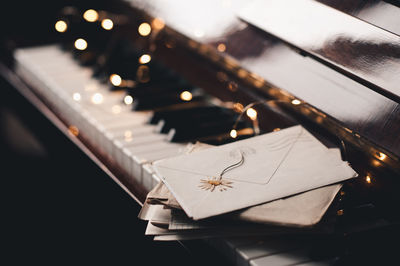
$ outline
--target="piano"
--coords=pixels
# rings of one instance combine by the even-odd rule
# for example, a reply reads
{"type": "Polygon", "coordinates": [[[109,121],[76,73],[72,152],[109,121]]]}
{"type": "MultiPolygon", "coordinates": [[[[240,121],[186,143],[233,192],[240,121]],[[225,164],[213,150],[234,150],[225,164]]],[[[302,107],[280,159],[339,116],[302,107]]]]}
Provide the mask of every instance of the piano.
{"type": "Polygon", "coordinates": [[[134,199],[140,206],[148,192],[160,181],[149,166],[154,161],[176,155],[189,143],[198,141],[214,145],[219,145],[300,124],[310,130],[327,146],[341,148],[342,157],[359,173],[356,179],[346,182],[324,218],[335,223],[332,234],[313,236],[238,237],[200,240],[201,246],[211,247],[223,256],[230,265],[344,265],[388,263],[396,257],[395,242],[398,238],[399,224],[400,126],[400,2],[371,0],[268,0],[264,1],[210,0],[197,1],[127,0],[68,5],[53,4],[54,12],[44,19],[36,34],[24,33],[31,38],[25,39],[16,33],[5,35],[0,70],[1,76],[32,104],[134,199]],[[7,45],[11,40],[15,45],[11,48],[7,45]]]}

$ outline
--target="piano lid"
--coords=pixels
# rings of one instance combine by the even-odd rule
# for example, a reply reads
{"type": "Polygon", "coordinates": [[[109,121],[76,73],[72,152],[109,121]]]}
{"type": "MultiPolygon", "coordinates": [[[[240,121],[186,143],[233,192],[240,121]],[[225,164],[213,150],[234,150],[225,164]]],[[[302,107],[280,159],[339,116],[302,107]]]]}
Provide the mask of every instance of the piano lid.
{"type": "Polygon", "coordinates": [[[386,93],[398,101],[400,96],[400,41],[400,36],[370,24],[330,7],[312,0],[301,0],[297,1],[279,0],[260,1],[256,0],[243,10],[239,11],[239,16],[246,21],[306,52],[336,67],[344,73],[374,89],[379,93],[386,93]]]}
{"type": "MultiPolygon", "coordinates": [[[[370,0],[366,1],[354,0],[344,2],[337,0],[326,0],[335,10],[324,5],[334,14],[339,13],[347,17],[351,22],[355,21],[380,35],[386,36],[395,42],[387,45],[392,53],[381,51],[380,46],[372,45],[373,49],[366,52],[383,56],[383,58],[375,58],[367,54],[362,56],[364,49],[344,48],[337,47],[331,50],[333,54],[337,53],[339,58],[357,62],[365,61],[369,68],[356,69],[357,64],[353,64],[354,74],[350,74],[345,71],[337,71],[339,67],[297,48],[278,37],[279,32],[274,36],[256,28],[239,19],[236,15],[240,10],[255,1],[226,0],[216,1],[171,1],[153,0],[144,2],[136,0],[130,0],[129,3],[146,14],[164,20],[166,25],[165,31],[186,42],[187,46],[220,65],[228,72],[234,74],[243,80],[252,83],[256,89],[278,99],[299,99],[305,104],[293,107],[300,113],[334,133],[342,139],[350,142],[382,162],[400,169],[400,112],[399,97],[391,92],[399,90],[394,82],[398,80],[400,46],[396,43],[399,37],[391,32],[381,29],[385,25],[377,19],[366,22],[350,16],[362,16],[365,20],[378,17],[374,15],[367,16],[362,11],[378,1],[370,0]],[[388,81],[390,86],[380,90],[370,82],[359,82],[367,78],[370,80],[377,73],[383,73],[379,84],[384,87],[388,81]],[[350,4],[359,8],[352,9],[349,16],[336,10],[345,10],[350,4]],[[345,57],[339,57],[344,50],[354,54],[345,57]],[[364,76],[357,76],[357,72],[364,73],[364,76]],[[380,71],[387,65],[388,71],[380,71]],[[392,80],[385,80],[385,76],[390,76],[392,80]]],[[[287,12],[295,14],[298,10],[295,5],[287,5],[287,12]]],[[[385,13],[389,9],[396,13],[398,7],[385,3],[385,13]]],[[[298,34],[310,35],[310,30],[302,29],[298,34]]],[[[317,1],[313,1],[310,7],[321,6],[317,1]]],[[[271,4],[281,5],[276,1],[265,1],[271,4]]],[[[324,40],[316,39],[315,43],[324,43],[324,40]]],[[[327,33],[320,36],[330,39],[327,33]]],[[[321,35],[316,34],[312,37],[317,38],[321,35]]],[[[375,15],[378,7],[375,5],[375,15]]]]}

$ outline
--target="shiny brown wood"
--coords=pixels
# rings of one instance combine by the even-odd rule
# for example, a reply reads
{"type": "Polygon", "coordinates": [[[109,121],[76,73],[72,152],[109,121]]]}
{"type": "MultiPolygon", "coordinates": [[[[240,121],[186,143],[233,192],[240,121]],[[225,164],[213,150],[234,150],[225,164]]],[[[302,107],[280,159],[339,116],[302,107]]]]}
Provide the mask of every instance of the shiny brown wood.
{"type": "MultiPolygon", "coordinates": [[[[342,73],[330,64],[318,60],[276,37],[257,29],[238,19],[234,13],[244,7],[243,1],[178,1],[168,4],[168,8],[163,8],[162,4],[157,7],[160,2],[155,0],[141,4],[136,1],[130,1],[133,6],[137,6],[141,11],[152,16],[145,18],[151,22],[151,17],[163,18],[167,26],[164,31],[167,35],[183,42],[196,53],[223,67],[226,73],[231,73],[243,81],[253,84],[253,90],[273,98],[290,100],[295,97],[303,100],[305,108],[295,107],[298,112],[303,114],[341,138],[349,140],[376,159],[383,158],[382,154],[387,155],[386,160],[390,159],[392,166],[400,166],[400,108],[397,98],[382,92],[373,90],[358,78],[342,73]]],[[[400,75],[393,76],[398,70],[398,56],[390,54],[392,61],[380,58],[367,60],[369,69],[363,69],[366,71],[390,62],[395,63],[388,69],[396,72],[378,71],[384,75],[391,75],[395,80],[400,75]]],[[[368,47],[367,55],[377,52],[386,57],[385,52],[375,48],[370,51],[368,47]]],[[[353,50],[349,52],[360,53],[366,49],[353,50]]],[[[332,56],[342,50],[332,50],[332,56]]],[[[388,45],[397,51],[399,46],[388,45]]],[[[361,58],[356,53],[352,58],[361,58]]],[[[396,88],[397,84],[391,84],[392,88],[396,88]]]]}
{"type": "Polygon", "coordinates": [[[260,28],[265,31],[294,46],[311,56],[316,58],[326,64],[330,64],[338,70],[356,80],[374,89],[380,93],[385,93],[390,97],[394,97],[397,101],[400,94],[400,89],[398,85],[400,81],[400,37],[392,33],[325,5],[311,0],[302,0],[294,2],[286,1],[272,0],[268,1],[256,1],[244,10],[239,12],[239,16],[247,22],[260,28]]]}
{"type": "Polygon", "coordinates": [[[365,21],[385,30],[391,32],[395,34],[400,35],[400,2],[396,1],[362,0],[355,1],[355,0],[350,1],[342,0],[317,0],[320,2],[336,9],[365,21]]]}

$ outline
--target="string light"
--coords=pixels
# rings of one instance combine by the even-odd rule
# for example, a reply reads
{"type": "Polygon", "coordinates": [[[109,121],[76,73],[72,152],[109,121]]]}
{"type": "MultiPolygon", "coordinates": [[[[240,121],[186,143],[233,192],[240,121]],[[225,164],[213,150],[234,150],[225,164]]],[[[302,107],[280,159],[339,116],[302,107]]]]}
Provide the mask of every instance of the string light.
{"type": "Polygon", "coordinates": [[[124,98],[124,103],[127,105],[129,105],[133,103],[133,97],[129,95],[126,95],[124,98]]]}
{"type": "Polygon", "coordinates": [[[381,161],[385,160],[387,156],[386,155],[386,154],[379,152],[377,154],[379,160],[381,160],[381,161]]]}
{"type": "Polygon", "coordinates": [[[165,22],[160,18],[156,18],[152,21],[152,25],[154,29],[159,30],[163,29],[165,25],[165,22]]]}
{"type": "Polygon", "coordinates": [[[56,31],[62,33],[66,31],[68,27],[67,23],[65,21],[61,20],[60,20],[55,23],[55,27],[56,31]]]}
{"type": "Polygon", "coordinates": [[[71,125],[70,127],[69,125],[68,132],[69,134],[75,137],[77,137],[79,135],[79,131],[78,127],[77,127],[73,125],[71,125]]]}
{"type": "Polygon", "coordinates": [[[96,104],[100,104],[102,103],[104,99],[102,94],[100,93],[97,93],[93,94],[93,95],[91,99],[92,103],[96,104]]]}
{"type": "Polygon", "coordinates": [[[145,23],[140,24],[138,28],[138,31],[141,36],[148,36],[151,32],[151,27],[149,23],[143,22],[145,23]]]}
{"type": "Polygon", "coordinates": [[[192,100],[193,97],[191,92],[187,91],[183,91],[180,95],[180,99],[184,101],[188,101],[192,100]]]}
{"type": "MultiPolygon", "coordinates": [[[[256,110],[253,107],[258,104],[264,104],[274,106],[278,103],[282,103],[289,104],[291,103],[296,105],[301,103],[302,102],[296,99],[290,102],[283,100],[275,100],[259,101],[251,103],[244,107],[240,104],[241,109],[237,108],[237,103],[232,105],[234,109],[239,111],[241,113],[240,114],[237,118],[230,132],[230,136],[233,138],[237,137],[238,133],[236,129],[239,122],[243,115],[245,114],[252,120],[253,128],[253,133],[256,135],[260,134],[260,129],[258,119],[258,114],[256,110]]],[[[280,129],[281,128],[276,128],[272,131],[279,131],[280,129]]]]}
{"type": "Polygon", "coordinates": [[[148,54],[143,54],[139,59],[139,63],[142,64],[146,64],[150,62],[151,60],[151,56],[148,54]]]}
{"type": "Polygon", "coordinates": [[[74,45],[76,49],[80,50],[84,50],[86,49],[88,45],[86,41],[87,40],[82,39],[84,38],[79,38],[75,41],[74,45]]]}
{"type": "Polygon", "coordinates": [[[238,132],[237,134],[237,130],[233,129],[230,131],[230,136],[233,138],[237,138],[238,132]]]}
{"type": "Polygon", "coordinates": [[[106,30],[110,30],[112,29],[114,25],[112,20],[110,19],[103,19],[101,23],[102,28],[106,30]]]}
{"type": "Polygon", "coordinates": [[[293,105],[297,105],[301,104],[301,101],[297,99],[293,99],[295,100],[291,100],[293,101],[291,102],[293,105]]]}
{"type": "Polygon", "coordinates": [[[365,178],[365,181],[369,184],[372,182],[371,178],[368,174],[365,178]]]}
{"type": "Polygon", "coordinates": [[[74,92],[72,98],[73,96],[73,100],[78,101],[82,100],[81,99],[81,94],[76,92],[75,94],[74,92]]]}
{"type": "Polygon", "coordinates": [[[83,17],[86,21],[90,22],[94,22],[98,20],[99,16],[97,11],[92,9],[89,9],[84,12],[83,17]]]}
{"type": "Polygon", "coordinates": [[[256,120],[257,118],[257,112],[256,110],[252,108],[248,108],[246,112],[247,116],[252,120],[256,120]]]}
{"type": "Polygon", "coordinates": [[[240,103],[238,102],[233,104],[233,109],[237,112],[242,112],[244,108],[244,106],[240,103]]]}
{"type": "Polygon", "coordinates": [[[218,43],[217,50],[220,52],[225,52],[226,50],[226,45],[222,43],[220,43],[219,45],[218,43]]]}
{"type": "Polygon", "coordinates": [[[120,86],[122,82],[122,78],[117,74],[111,74],[109,78],[109,79],[112,84],[113,85],[117,87],[120,86]]]}

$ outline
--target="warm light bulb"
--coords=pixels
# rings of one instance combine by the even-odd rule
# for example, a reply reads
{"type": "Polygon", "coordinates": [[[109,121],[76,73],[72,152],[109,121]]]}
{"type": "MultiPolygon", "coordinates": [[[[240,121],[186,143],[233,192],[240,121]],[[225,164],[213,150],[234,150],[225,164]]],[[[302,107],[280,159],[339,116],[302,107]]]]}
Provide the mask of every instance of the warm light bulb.
{"type": "Polygon", "coordinates": [[[233,128],[230,132],[230,136],[233,138],[236,138],[237,136],[237,131],[234,129],[233,128]]]}
{"type": "Polygon", "coordinates": [[[109,78],[109,79],[112,84],[113,85],[118,87],[119,86],[122,84],[122,78],[117,74],[111,74],[109,78]]]}
{"type": "Polygon", "coordinates": [[[220,52],[225,52],[226,50],[226,45],[222,43],[220,43],[219,45],[218,43],[217,50],[220,52]]]}
{"type": "Polygon", "coordinates": [[[165,25],[164,21],[160,18],[156,18],[152,21],[152,25],[154,29],[159,30],[163,29],[165,25]]]}
{"type": "Polygon", "coordinates": [[[102,28],[106,30],[110,30],[112,29],[114,25],[112,20],[110,19],[103,19],[101,23],[102,28]]]}
{"type": "Polygon", "coordinates": [[[365,178],[366,182],[369,184],[372,182],[371,177],[367,175],[365,178]]]}
{"type": "Polygon", "coordinates": [[[79,93],[73,93],[73,100],[78,101],[82,100],[81,99],[81,94],[79,93]]]}
{"type": "Polygon", "coordinates": [[[192,100],[193,96],[191,92],[187,91],[183,91],[180,95],[180,99],[184,101],[188,101],[192,100]]]}
{"type": "Polygon", "coordinates": [[[257,111],[255,109],[251,108],[247,109],[246,113],[248,117],[252,120],[256,120],[257,118],[257,111]]]}
{"type": "Polygon", "coordinates": [[[86,21],[90,22],[94,22],[97,21],[99,16],[97,11],[93,10],[94,9],[89,9],[84,12],[83,17],[86,21]]]}
{"type": "Polygon", "coordinates": [[[77,137],[79,135],[79,131],[78,127],[77,127],[73,125],[72,125],[68,127],[68,133],[73,136],[77,137]]]}
{"type": "Polygon", "coordinates": [[[379,152],[376,154],[378,155],[378,159],[383,161],[384,160],[385,160],[387,156],[386,155],[386,154],[379,152]]]}
{"type": "Polygon", "coordinates": [[[100,104],[102,103],[104,99],[102,94],[98,93],[97,93],[93,94],[93,95],[91,99],[92,103],[96,104],[100,104]]]}
{"type": "Polygon", "coordinates": [[[55,23],[55,27],[56,31],[62,33],[66,31],[68,27],[67,23],[65,21],[61,20],[60,20],[55,23]]]}
{"type": "Polygon", "coordinates": [[[80,38],[76,40],[74,44],[76,49],[81,50],[85,50],[87,47],[87,43],[84,39],[80,38]]]}
{"type": "Polygon", "coordinates": [[[291,100],[293,101],[291,102],[293,105],[297,105],[301,104],[301,101],[297,99],[293,99],[295,100],[291,100]]]}
{"type": "Polygon", "coordinates": [[[151,32],[151,27],[149,23],[143,22],[145,23],[140,24],[138,28],[138,31],[141,36],[148,36],[151,32]]]}
{"type": "Polygon", "coordinates": [[[133,97],[129,95],[126,95],[124,98],[124,103],[127,105],[129,105],[133,103],[133,97]]]}
{"type": "Polygon", "coordinates": [[[150,62],[151,60],[151,56],[148,54],[143,54],[139,59],[139,63],[141,64],[145,64],[150,62]]]}

